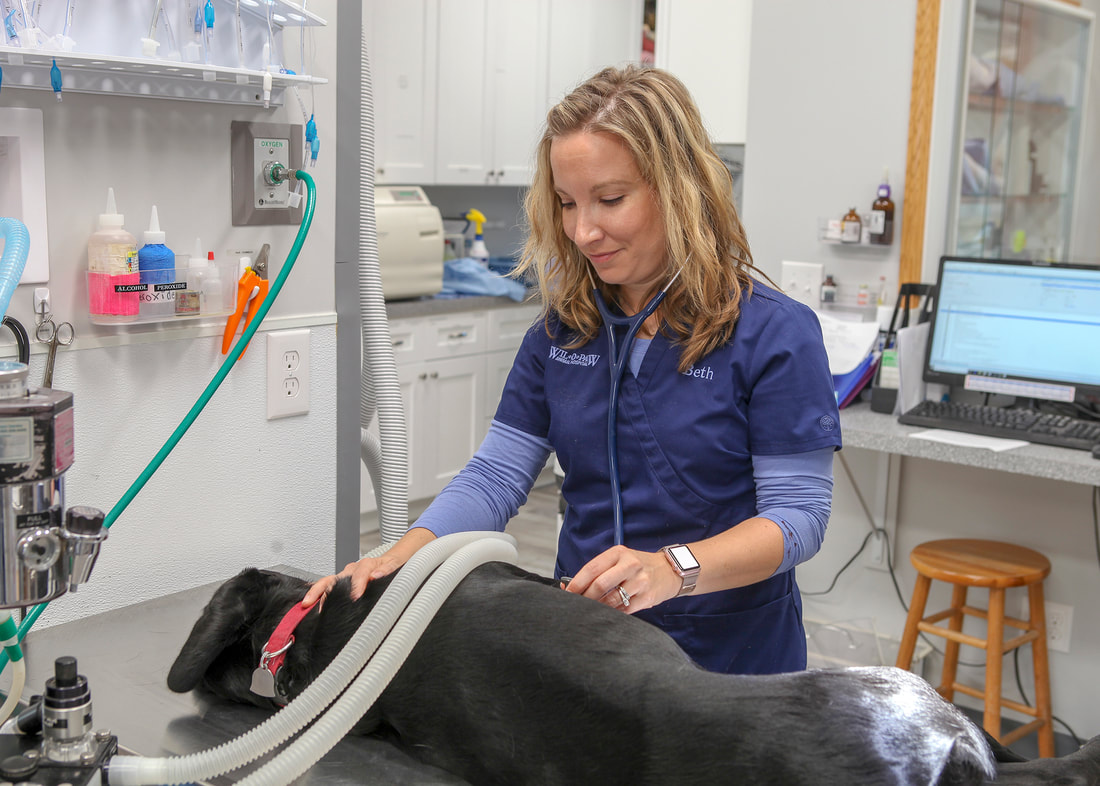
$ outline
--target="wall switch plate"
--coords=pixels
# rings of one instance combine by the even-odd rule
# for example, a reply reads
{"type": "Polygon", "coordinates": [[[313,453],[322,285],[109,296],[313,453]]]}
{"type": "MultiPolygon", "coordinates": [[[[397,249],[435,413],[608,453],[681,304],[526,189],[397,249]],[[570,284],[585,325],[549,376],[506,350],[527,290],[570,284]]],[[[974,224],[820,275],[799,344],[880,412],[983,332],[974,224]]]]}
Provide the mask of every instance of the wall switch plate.
{"type": "Polygon", "coordinates": [[[309,378],[310,364],[310,330],[308,328],[271,332],[267,333],[267,420],[309,413],[310,405],[310,382],[309,378]]]}
{"type": "Polygon", "coordinates": [[[820,307],[820,290],[824,275],[823,264],[792,261],[781,261],[781,277],[779,282],[783,291],[791,297],[807,305],[816,310],[820,307]]]}
{"type": "Polygon", "coordinates": [[[296,224],[302,220],[304,209],[300,204],[297,208],[289,207],[288,197],[295,184],[293,178],[277,184],[269,183],[264,166],[276,161],[290,170],[291,174],[302,167],[303,129],[301,125],[231,121],[231,190],[232,222],[234,226],[296,224]]]}

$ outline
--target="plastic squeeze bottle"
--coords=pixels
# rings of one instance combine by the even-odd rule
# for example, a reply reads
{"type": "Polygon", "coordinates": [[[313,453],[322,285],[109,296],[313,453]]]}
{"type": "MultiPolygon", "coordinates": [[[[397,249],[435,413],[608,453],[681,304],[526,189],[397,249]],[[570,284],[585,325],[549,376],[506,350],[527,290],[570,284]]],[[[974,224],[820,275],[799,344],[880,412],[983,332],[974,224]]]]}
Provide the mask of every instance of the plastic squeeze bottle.
{"type": "Polygon", "coordinates": [[[123,229],[124,216],[117,212],[113,188],[108,188],[105,212],[98,216],[98,227],[88,240],[88,273],[89,313],[93,323],[124,323],[136,320],[139,313],[139,264],[136,237],[123,229]]]}
{"type": "Polygon", "coordinates": [[[466,219],[473,222],[475,227],[475,238],[471,246],[469,256],[477,261],[484,267],[488,267],[489,254],[483,236],[483,227],[486,220],[485,216],[479,211],[475,209],[470,209],[465,216],[466,219]]]}
{"type": "Polygon", "coordinates": [[[203,278],[201,290],[201,309],[203,314],[217,314],[228,310],[223,286],[218,267],[215,263],[214,252],[210,251],[207,258],[206,269],[203,278]]]}
{"type": "Polygon", "coordinates": [[[141,283],[147,285],[147,290],[141,294],[141,305],[140,312],[143,317],[167,317],[175,315],[175,287],[170,286],[175,280],[175,253],[165,245],[165,234],[160,228],[157,207],[153,205],[151,211],[149,226],[143,237],[145,243],[138,251],[138,257],[141,283]]]}

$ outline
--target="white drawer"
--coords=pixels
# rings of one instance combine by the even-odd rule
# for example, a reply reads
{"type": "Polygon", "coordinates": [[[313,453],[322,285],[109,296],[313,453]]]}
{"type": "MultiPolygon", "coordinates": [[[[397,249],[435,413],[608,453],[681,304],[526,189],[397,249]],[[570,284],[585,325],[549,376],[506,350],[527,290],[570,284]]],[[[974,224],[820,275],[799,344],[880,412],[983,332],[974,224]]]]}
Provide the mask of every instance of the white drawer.
{"type": "Polygon", "coordinates": [[[486,318],[483,312],[470,312],[440,317],[433,317],[424,321],[421,329],[425,330],[424,341],[428,359],[434,359],[481,353],[485,351],[486,318]]]}
{"type": "Polygon", "coordinates": [[[487,347],[488,351],[494,351],[506,349],[515,349],[519,347],[525,334],[541,311],[541,307],[537,305],[525,305],[512,308],[501,308],[488,311],[488,326],[487,347]]]}

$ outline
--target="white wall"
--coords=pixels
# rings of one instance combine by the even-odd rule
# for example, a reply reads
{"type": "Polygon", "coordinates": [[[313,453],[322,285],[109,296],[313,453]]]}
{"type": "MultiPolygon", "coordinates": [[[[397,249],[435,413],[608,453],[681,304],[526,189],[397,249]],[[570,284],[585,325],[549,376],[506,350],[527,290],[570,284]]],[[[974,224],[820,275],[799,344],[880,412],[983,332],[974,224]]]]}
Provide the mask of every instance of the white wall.
{"type": "MultiPolygon", "coordinates": [[[[140,237],[155,203],[170,247],[189,254],[197,234],[220,258],[227,249],[272,245],[270,278],[277,277],[297,229],[292,226],[238,228],[231,225],[229,174],[230,121],[302,123],[300,107],[289,92],[286,106],[275,110],[108,95],[65,93],[59,105],[50,93],[15,88],[6,72],[0,106],[34,106],[43,110],[49,238],[32,237],[31,243],[48,243],[54,314],[76,326],[76,343],[58,355],[54,386],[74,393],[76,460],[67,475],[66,502],[110,509],[164,443],[220,365],[223,319],[176,325],[97,327],[88,321],[84,275],[87,239],[104,204],[107,186],[113,186],[128,229],[140,237]]],[[[267,329],[308,326],[312,331],[311,412],[305,417],[266,421],[265,334],[259,333],[190,432],[112,528],[89,585],[52,603],[38,624],[49,625],[229,577],[246,566],[284,563],[325,574],[334,568],[335,514],[335,324],[333,282],[335,143],[335,0],[316,0],[309,9],[331,22],[315,31],[314,74],[330,80],[302,99],[315,110],[323,147],[314,175],[320,193],[313,228],[292,274],[264,324],[267,329]]],[[[114,0],[84,12],[111,14],[119,26],[132,23],[128,0],[114,0]]],[[[33,328],[30,288],[16,291],[9,313],[33,328]]],[[[44,356],[39,346],[31,359],[31,380],[40,382],[44,356]]],[[[80,11],[75,16],[74,38],[80,34],[80,11]]],[[[13,355],[9,342],[0,354],[13,355]]]]}
{"type": "MultiPolygon", "coordinates": [[[[825,4],[810,0],[754,3],[744,195],[744,219],[756,262],[774,277],[783,259],[821,262],[843,282],[874,281],[882,270],[896,283],[897,241],[888,255],[851,254],[816,243],[815,222],[820,215],[837,214],[851,203],[869,206],[882,165],[889,165],[900,222],[904,224],[903,186],[916,3],[846,0],[825,4]]],[[[1035,548],[1050,557],[1054,569],[1045,586],[1048,600],[1075,606],[1070,654],[1051,653],[1054,714],[1067,721],[1082,738],[1100,733],[1100,700],[1094,679],[1096,650],[1100,647],[1100,607],[1091,602],[1100,589],[1100,570],[1094,548],[1090,487],[913,459],[901,459],[895,556],[902,595],[908,603],[915,578],[907,553],[921,541],[944,537],[999,538],[1035,548]]],[[[900,635],[905,615],[888,574],[855,564],[840,579],[830,595],[806,599],[807,616],[831,621],[874,617],[879,631],[900,635]]],[[[800,585],[808,592],[824,589],[860,544],[869,528],[859,500],[838,459],[833,514],[822,552],[798,571],[800,585]]],[[[932,149],[925,261],[942,253],[950,145],[941,138],[952,131],[954,104],[941,96],[953,94],[954,72],[938,74],[934,125],[940,134],[932,149]]],[[[850,448],[843,451],[865,499],[875,498],[879,454],[850,448]]],[[[949,61],[957,56],[959,30],[951,27],[963,18],[961,0],[943,3],[940,54],[949,61]]],[[[1100,145],[1094,132],[1086,135],[1083,205],[1096,204],[1100,145]]],[[[1100,231],[1085,209],[1076,233],[1078,254],[1095,260],[1100,256],[1100,231]]],[[[1089,118],[1097,119],[1100,84],[1094,59],[1089,118]]],[[[960,678],[980,686],[982,671],[967,668],[960,678]]],[[[1015,696],[1010,658],[1006,666],[1006,695],[1015,696]]],[[[1021,596],[1009,596],[1010,610],[1020,611],[1021,596]]],[[[1029,653],[1020,659],[1024,676],[1031,667],[1029,653]]],[[[947,597],[939,592],[931,603],[943,603],[947,597]]],[[[972,649],[963,658],[980,660],[972,649]]],[[[1096,0],[1083,3],[1096,12],[1096,0]]],[[[1025,675],[1030,699],[1035,694],[1025,675]]]]}

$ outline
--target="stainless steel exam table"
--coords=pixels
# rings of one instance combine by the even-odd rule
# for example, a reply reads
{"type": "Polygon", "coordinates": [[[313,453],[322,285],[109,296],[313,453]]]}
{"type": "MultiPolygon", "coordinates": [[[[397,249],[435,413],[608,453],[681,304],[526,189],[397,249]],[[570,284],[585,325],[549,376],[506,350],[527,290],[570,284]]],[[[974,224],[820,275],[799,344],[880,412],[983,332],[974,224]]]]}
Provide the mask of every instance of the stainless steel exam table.
{"type": "MultiPolygon", "coordinates": [[[[270,715],[259,708],[229,703],[213,697],[171,693],[166,684],[166,674],[204,606],[222,582],[215,583],[40,630],[32,629],[24,643],[28,668],[24,700],[43,691],[46,679],[53,676],[54,659],[66,655],[74,656],[92,691],[93,729],[107,729],[117,736],[122,752],[154,757],[186,754],[212,748],[251,729],[270,715]]],[[[420,764],[390,743],[370,737],[346,737],[296,783],[329,786],[343,784],[400,784],[460,786],[466,781],[440,770],[420,764]]],[[[256,763],[211,781],[216,784],[235,783],[260,765],[256,763]]],[[[285,566],[276,566],[276,570],[309,579],[315,577],[285,566]]],[[[61,597],[53,603],[80,603],[80,592],[61,597]]]]}

